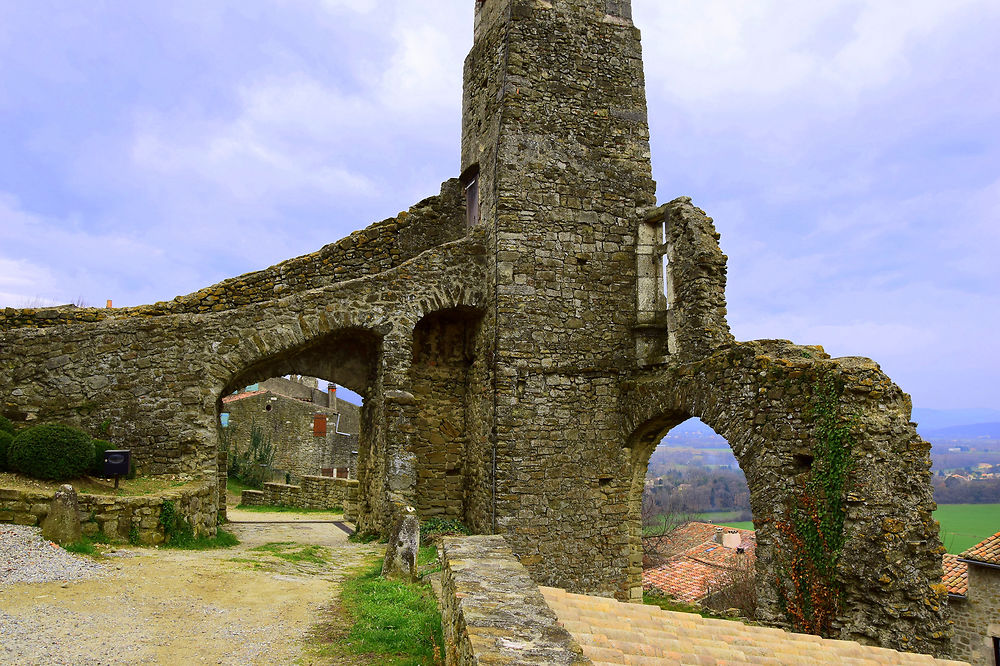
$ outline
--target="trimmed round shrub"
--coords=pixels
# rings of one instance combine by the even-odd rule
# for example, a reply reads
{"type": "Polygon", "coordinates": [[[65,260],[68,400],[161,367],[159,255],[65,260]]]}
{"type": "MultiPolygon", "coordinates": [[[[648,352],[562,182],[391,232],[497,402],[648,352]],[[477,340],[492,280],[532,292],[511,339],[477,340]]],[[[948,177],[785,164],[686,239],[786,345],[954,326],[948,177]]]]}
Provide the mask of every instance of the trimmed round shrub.
{"type": "Polygon", "coordinates": [[[94,446],[90,436],[82,430],[58,424],[43,424],[26,429],[16,435],[8,450],[8,466],[15,471],[39,479],[62,480],[75,478],[89,470],[94,460],[94,446]]]}
{"type": "Polygon", "coordinates": [[[94,446],[94,458],[90,470],[90,474],[94,476],[99,476],[103,475],[104,461],[104,451],[117,448],[109,442],[99,439],[93,439],[92,442],[94,446]]]}
{"type": "Polygon", "coordinates": [[[16,430],[12,422],[8,419],[2,415],[0,415],[0,432],[5,432],[14,435],[16,430]]]}
{"type": "Polygon", "coordinates": [[[7,456],[9,447],[13,439],[13,435],[7,431],[0,430],[0,471],[3,471],[7,469],[7,456]]]}

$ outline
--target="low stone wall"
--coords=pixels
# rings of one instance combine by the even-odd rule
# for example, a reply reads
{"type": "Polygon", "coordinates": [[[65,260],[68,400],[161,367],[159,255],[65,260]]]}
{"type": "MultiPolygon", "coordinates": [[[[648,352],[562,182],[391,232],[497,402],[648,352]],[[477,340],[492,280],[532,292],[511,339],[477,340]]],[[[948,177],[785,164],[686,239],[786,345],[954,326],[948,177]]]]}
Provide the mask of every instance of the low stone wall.
{"type": "Polygon", "coordinates": [[[265,483],[262,491],[252,490],[244,490],[241,494],[241,504],[249,506],[269,505],[309,509],[343,509],[346,520],[354,520],[357,512],[358,481],[353,479],[336,478],[319,476],[304,476],[301,485],[291,485],[280,483],[265,483]]]}
{"type": "Polygon", "coordinates": [[[442,543],[443,568],[441,605],[447,664],[590,664],[581,647],[561,625],[523,566],[518,561],[502,536],[446,537],[442,543]]]}
{"type": "MultiPolygon", "coordinates": [[[[83,534],[92,537],[100,532],[114,539],[129,541],[135,539],[143,545],[156,545],[164,542],[164,531],[159,521],[163,503],[168,500],[174,503],[176,513],[190,523],[196,536],[215,536],[217,529],[218,491],[216,481],[212,479],[192,482],[182,487],[144,496],[121,496],[78,494],[78,506],[83,534]]],[[[38,526],[46,516],[55,491],[27,491],[12,489],[0,489],[0,523],[38,526]]]]}

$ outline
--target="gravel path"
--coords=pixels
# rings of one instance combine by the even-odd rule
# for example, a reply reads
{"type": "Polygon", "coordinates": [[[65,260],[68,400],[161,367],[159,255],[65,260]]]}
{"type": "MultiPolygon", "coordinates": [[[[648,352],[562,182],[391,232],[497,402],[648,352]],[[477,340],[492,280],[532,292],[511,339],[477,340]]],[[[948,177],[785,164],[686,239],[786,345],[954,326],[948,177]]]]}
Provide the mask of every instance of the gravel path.
{"type": "Polygon", "coordinates": [[[60,581],[65,582],[93,578],[107,573],[109,569],[93,560],[77,556],[41,538],[39,528],[26,526],[0,524],[0,588],[13,583],[36,583],[60,581]]]}
{"type": "Polygon", "coordinates": [[[340,580],[351,570],[378,554],[378,546],[347,543],[345,534],[332,524],[231,524],[226,527],[243,541],[233,549],[201,551],[143,548],[119,549],[119,557],[89,558],[68,553],[37,537],[38,529],[0,525],[0,665],[75,664],[84,665],[133,664],[318,664],[323,662],[310,655],[304,639],[321,618],[323,609],[338,595],[340,580]],[[315,543],[329,549],[329,564],[319,566],[287,561],[254,547],[265,543],[292,541],[303,544],[315,543]]]}

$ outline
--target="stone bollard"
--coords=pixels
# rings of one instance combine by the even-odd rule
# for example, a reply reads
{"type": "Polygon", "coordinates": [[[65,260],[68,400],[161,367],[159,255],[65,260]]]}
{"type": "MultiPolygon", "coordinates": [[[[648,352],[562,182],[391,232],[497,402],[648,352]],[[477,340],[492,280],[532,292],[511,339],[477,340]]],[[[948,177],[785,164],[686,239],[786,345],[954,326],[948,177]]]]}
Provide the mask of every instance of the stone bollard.
{"type": "Polygon", "coordinates": [[[41,526],[42,537],[60,544],[76,543],[82,539],[81,525],[78,510],[77,494],[71,485],[65,484],[57,490],[50,504],[48,513],[41,526]]]}
{"type": "Polygon", "coordinates": [[[400,514],[393,525],[387,545],[381,576],[391,579],[397,578],[412,581],[416,579],[416,560],[420,542],[420,532],[419,521],[413,508],[408,506],[400,514]]]}

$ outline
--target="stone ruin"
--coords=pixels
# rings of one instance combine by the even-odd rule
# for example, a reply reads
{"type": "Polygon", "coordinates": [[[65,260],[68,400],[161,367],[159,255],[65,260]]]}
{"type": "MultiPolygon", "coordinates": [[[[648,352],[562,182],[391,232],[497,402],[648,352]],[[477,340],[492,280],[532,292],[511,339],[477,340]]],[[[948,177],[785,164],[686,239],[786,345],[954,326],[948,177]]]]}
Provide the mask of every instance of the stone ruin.
{"type": "Polygon", "coordinates": [[[910,421],[911,401],[870,359],[829,357],[821,348],[777,340],[735,341],[726,322],[726,263],[711,219],[685,197],[657,206],[651,168],[640,39],[627,0],[475,0],[475,42],[465,62],[460,178],[445,181],[440,194],[306,256],[227,280],[169,302],[118,309],[45,308],[0,313],[0,411],[17,423],[57,421],[90,429],[106,424],[108,439],[130,449],[142,474],[195,474],[214,469],[221,397],[259,380],[293,373],[327,378],[364,396],[359,451],[359,529],[387,533],[401,507],[413,506],[420,517],[459,518],[476,533],[501,534],[539,584],[627,600],[641,598],[641,497],[648,458],[663,434],[690,416],[699,418],[728,440],[747,478],[759,541],[757,582],[763,622],[788,625],[788,577],[781,556],[796,550],[788,526],[825,436],[815,412],[827,386],[835,387],[832,404],[851,429],[850,460],[843,500],[843,546],[831,577],[842,593],[831,631],[844,638],[907,650],[941,653],[948,642],[940,544],[929,477],[929,448],[910,421]]]}

